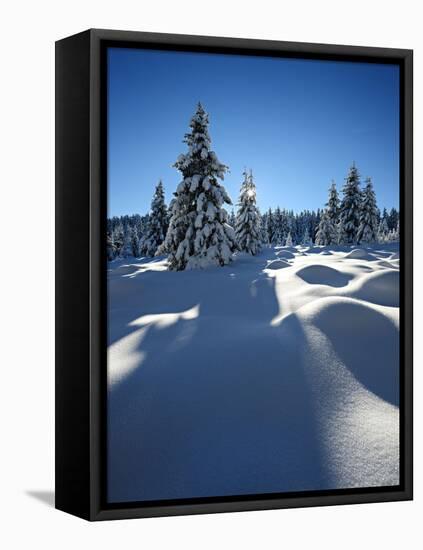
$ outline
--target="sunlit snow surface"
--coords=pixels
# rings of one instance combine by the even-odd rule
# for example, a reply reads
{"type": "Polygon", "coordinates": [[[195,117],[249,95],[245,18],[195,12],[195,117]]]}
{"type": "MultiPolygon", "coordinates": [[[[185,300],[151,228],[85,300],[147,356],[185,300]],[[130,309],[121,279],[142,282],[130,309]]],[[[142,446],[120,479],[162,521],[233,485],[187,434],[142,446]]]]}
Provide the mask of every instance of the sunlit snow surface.
{"type": "Polygon", "coordinates": [[[169,273],[165,258],[120,260],[109,263],[108,434],[108,500],[115,502],[395,485],[399,483],[399,246],[394,243],[367,247],[273,247],[254,257],[241,254],[227,267],[169,273]]]}

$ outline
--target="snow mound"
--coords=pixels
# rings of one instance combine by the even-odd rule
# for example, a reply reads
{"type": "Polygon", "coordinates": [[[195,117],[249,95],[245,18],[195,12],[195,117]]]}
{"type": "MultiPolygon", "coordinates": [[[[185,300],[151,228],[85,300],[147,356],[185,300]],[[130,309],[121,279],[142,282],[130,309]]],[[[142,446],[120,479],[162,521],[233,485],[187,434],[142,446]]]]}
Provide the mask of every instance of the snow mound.
{"type": "Polygon", "coordinates": [[[398,385],[399,355],[399,310],[391,305],[398,303],[399,285],[398,271],[378,265],[379,261],[398,262],[387,258],[398,250],[386,243],[376,249],[366,246],[365,253],[372,252],[371,260],[344,261],[352,247],[319,247],[320,254],[301,255],[302,247],[290,250],[296,257],[289,260],[274,253],[288,248],[265,247],[259,255],[237,253],[229,266],[199,271],[168,271],[167,259],[110,262],[108,291],[110,307],[108,361],[108,487],[111,500],[118,502],[241,494],[339,489],[399,485],[399,434],[398,385]]]}
{"type": "Polygon", "coordinates": [[[321,330],[328,339],[336,354],[341,361],[364,387],[384,400],[396,406],[399,402],[399,347],[398,328],[392,320],[373,306],[349,298],[332,297],[320,299],[298,311],[297,315],[321,330]]]}
{"type": "Polygon", "coordinates": [[[399,307],[399,272],[396,270],[385,270],[363,275],[349,294],[351,297],[377,304],[392,307],[399,307]]]}
{"type": "Polygon", "coordinates": [[[348,259],[356,259],[363,260],[372,261],[376,260],[376,257],[369,253],[365,250],[363,249],[353,249],[352,251],[347,254],[346,254],[345,258],[348,259]]]}
{"type": "Polygon", "coordinates": [[[335,287],[342,287],[347,285],[352,278],[352,276],[346,273],[343,273],[329,266],[313,264],[302,268],[295,274],[309,284],[324,285],[335,287]]]}
{"type": "Polygon", "coordinates": [[[271,261],[267,264],[266,269],[276,270],[288,267],[290,267],[290,264],[284,259],[279,259],[271,261]]]}
{"type": "Polygon", "coordinates": [[[295,257],[295,256],[291,251],[287,250],[280,250],[276,252],[276,256],[278,256],[278,258],[287,259],[294,259],[295,257]]]}
{"type": "Polygon", "coordinates": [[[305,254],[320,254],[322,251],[323,250],[319,247],[314,246],[310,246],[308,247],[307,247],[303,250],[305,254]]]}
{"type": "Polygon", "coordinates": [[[393,260],[399,260],[400,258],[400,256],[398,252],[397,252],[393,254],[392,254],[389,259],[392,261],[393,260]]]}

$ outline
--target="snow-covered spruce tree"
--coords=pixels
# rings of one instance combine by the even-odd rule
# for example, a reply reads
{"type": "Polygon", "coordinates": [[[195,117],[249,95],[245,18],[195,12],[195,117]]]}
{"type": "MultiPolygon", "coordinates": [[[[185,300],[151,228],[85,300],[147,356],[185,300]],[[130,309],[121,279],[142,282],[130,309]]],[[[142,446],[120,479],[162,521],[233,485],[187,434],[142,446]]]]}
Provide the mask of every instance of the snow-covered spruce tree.
{"type": "Polygon", "coordinates": [[[107,232],[106,242],[107,250],[107,257],[108,261],[112,261],[115,257],[116,253],[116,251],[113,239],[113,235],[111,232],[107,232]]]}
{"type": "Polygon", "coordinates": [[[274,241],[275,225],[274,214],[271,208],[270,207],[267,213],[267,227],[266,225],[268,236],[268,243],[273,245],[274,241]]]}
{"type": "Polygon", "coordinates": [[[115,251],[115,257],[123,257],[124,245],[125,238],[123,225],[120,222],[115,228],[112,235],[115,251]]]}
{"type": "Polygon", "coordinates": [[[328,202],[326,204],[326,209],[321,213],[319,223],[317,227],[315,242],[318,245],[323,245],[325,246],[338,243],[338,228],[339,206],[339,200],[335,182],[332,182],[329,192],[328,202]]]}
{"type": "Polygon", "coordinates": [[[255,255],[261,250],[261,217],[258,209],[256,205],[256,190],[251,169],[249,174],[244,170],[244,180],[241,187],[236,218],[235,232],[237,243],[239,250],[255,255]]]}
{"type": "Polygon", "coordinates": [[[164,242],[168,227],[168,216],[162,181],[160,180],[157,185],[152,199],[151,206],[145,233],[140,244],[140,249],[141,253],[151,257],[157,253],[159,246],[164,242]]]}
{"type": "Polygon", "coordinates": [[[395,230],[394,228],[393,232],[394,230],[395,241],[399,241],[400,239],[400,222],[399,217],[397,223],[395,230]]]}
{"type": "Polygon", "coordinates": [[[274,229],[273,234],[272,244],[279,246],[284,245],[283,234],[283,219],[282,212],[279,206],[275,210],[273,214],[273,225],[274,229]]]}
{"type": "Polygon", "coordinates": [[[381,216],[381,220],[386,220],[386,223],[389,230],[389,215],[387,210],[386,207],[385,207],[382,212],[381,216]]]}
{"type": "Polygon", "coordinates": [[[390,230],[392,230],[396,231],[398,225],[399,219],[399,212],[394,208],[393,207],[390,211],[388,218],[388,226],[390,230]]]}
{"type": "Polygon", "coordinates": [[[135,257],[139,256],[140,252],[140,246],[137,229],[134,225],[131,229],[130,237],[131,249],[132,255],[135,257]]]}
{"type": "Polygon", "coordinates": [[[281,210],[281,216],[280,220],[281,226],[281,238],[282,244],[286,244],[286,240],[289,230],[289,218],[288,213],[286,209],[281,210]]]}
{"type": "Polygon", "coordinates": [[[370,176],[366,180],[366,185],[362,193],[362,198],[360,212],[360,223],[357,235],[357,242],[369,243],[377,241],[378,224],[377,221],[377,209],[376,198],[372,182],[370,176]]]}
{"type": "Polygon", "coordinates": [[[308,228],[306,226],[303,236],[302,241],[302,245],[307,246],[311,246],[312,244],[312,240],[310,236],[308,228]]]}
{"type": "Polygon", "coordinates": [[[339,210],[340,204],[338,192],[336,187],[336,183],[332,180],[331,186],[329,190],[329,196],[328,201],[326,205],[326,211],[329,218],[335,227],[339,220],[339,210]]]}
{"type": "Polygon", "coordinates": [[[395,229],[393,229],[389,231],[388,236],[388,242],[398,242],[399,240],[399,234],[398,227],[395,229]]]}
{"type": "Polygon", "coordinates": [[[263,245],[268,245],[269,243],[268,219],[268,214],[264,213],[261,217],[261,235],[260,237],[263,245]]]}
{"type": "Polygon", "coordinates": [[[386,218],[382,218],[379,224],[378,230],[377,233],[377,242],[379,243],[383,243],[388,242],[388,238],[389,230],[386,218]]]}
{"type": "Polygon", "coordinates": [[[358,171],[354,162],[351,167],[343,188],[343,198],[340,206],[341,238],[342,239],[341,244],[357,243],[357,232],[359,227],[360,215],[361,194],[360,187],[360,180],[358,171]]]}
{"type": "Polygon", "coordinates": [[[291,247],[293,246],[293,242],[291,234],[291,232],[289,231],[286,239],[285,246],[291,247]]]}
{"type": "Polygon", "coordinates": [[[174,166],[182,173],[183,179],[178,186],[171,204],[171,215],[168,232],[160,250],[168,253],[169,270],[181,270],[214,266],[222,266],[229,263],[236,248],[235,234],[233,228],[227,223],[228,215],[222,204],[232,204],[226,190],[217,180],[224,178],[227,167],[220,163],[216,155],[211,149],[211,142],[208,130],[209,119],[200,102],[190,124],[191,131],[185,135],[184,141],[188,146],[188,152],[179,156],[174,166]]]}
{"type": "Polygon", "coordinates": [[[321,245],[325,246],[337,243],[337,229],[329,215],[326,209],[321,216],[316,235],[315,242],[316,245],[321,245]]]}
{"type": "Polygon", "coordinates": [[[120,253],[121,257],[125,258],[133,255],[132,250],[132,233],[131,229],[129,225],[125,225],[124,228],[124,233],[123,246],[120,253]]]}

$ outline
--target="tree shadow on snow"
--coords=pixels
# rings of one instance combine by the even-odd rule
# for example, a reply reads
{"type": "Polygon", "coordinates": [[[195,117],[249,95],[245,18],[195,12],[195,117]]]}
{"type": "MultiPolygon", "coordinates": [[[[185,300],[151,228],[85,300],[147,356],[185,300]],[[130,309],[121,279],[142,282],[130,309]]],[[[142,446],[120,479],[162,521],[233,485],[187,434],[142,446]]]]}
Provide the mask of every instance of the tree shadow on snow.
{"type": "Polygon", "coordinates": [[[136,311],[139,316],[171,312],[183,312],[197,305],[199,316],[191,319],[179,318],[168,326],[149,325],[137,351],[142,352],[143,360],[127,377],[108,390],[108,487],[110,500],[119,501],[181,498],[309,490],[327,488],[329,481],[318,435],[311,395],[299,358],[300,349],[304,336],[299,320],[294,315],[277,328],[269,324],[279,311],[274,279],[262,272],[266,262],[266,254],[243,264],[242,257],[235,273],[231,266],[207,270],[177,273],[161,272],[145,272],[114,289],[120,292],[119,301],[111,299],[111,303],[127,304],[126,313],[116,310],[111,317],[118,316],[111,341],[115,341],[135,329],[129,325],[136,311]]]}
{"type": "Polygon", "coordinates": [[[297,271],[296,275],[309,284],[326,285],[334,287],[341,287],[346,286],[353,277],[351,274],[345,273],[331,267],[323,265],[309,265],[297,271]]]}
{"type": "Polygon", "coordinates": [[[398,330],[394,323],[382,314],[359,303],[344,303],[332,304],[330,308],[323,310],[315,320],[315,324],[329,339],[335,351],[341,360],[359,382],[372,392],[395,406],[399,406],[399,345],[398,330]]]}

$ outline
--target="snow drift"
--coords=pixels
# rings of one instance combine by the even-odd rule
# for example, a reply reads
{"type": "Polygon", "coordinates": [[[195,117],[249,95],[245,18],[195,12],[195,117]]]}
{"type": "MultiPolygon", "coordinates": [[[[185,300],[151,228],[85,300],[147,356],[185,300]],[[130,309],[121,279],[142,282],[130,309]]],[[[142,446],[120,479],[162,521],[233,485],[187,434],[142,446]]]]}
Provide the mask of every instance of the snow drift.
{"type": "Polygon", "coordinates": [[[229,266],[195,271],[170,272],[165,258],[114,261],[109,264],[108,428],[108,498],[116,502],[345,488],[399,484],[398,352],[399,347],[398,270],[381,263],[399,252],[396,244],[374,248],[301,247],[289,249],[294,258],[281,257],[282,248],[266,248],[256,256],[239,254],[229,266]]]}

